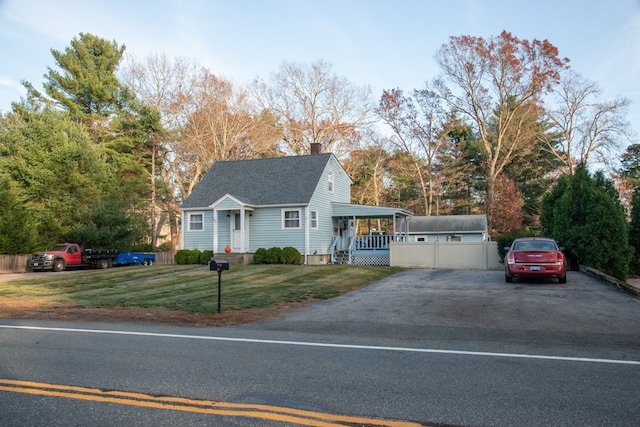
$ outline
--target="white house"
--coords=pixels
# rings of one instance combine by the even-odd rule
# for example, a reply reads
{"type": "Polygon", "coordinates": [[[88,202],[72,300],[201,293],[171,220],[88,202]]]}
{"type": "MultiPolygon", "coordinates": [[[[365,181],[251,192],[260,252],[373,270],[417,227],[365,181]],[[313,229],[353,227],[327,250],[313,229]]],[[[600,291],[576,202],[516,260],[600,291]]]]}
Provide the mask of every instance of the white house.
{"type": "Polygon", "coordinates": [[[260,248],[293,246],[299,250],[305,264],[342,263],[389,265],[389,245],[392,240],[407,241],[406,222],[412,214],[402,209],[350,204],[350,190],[351,180],[333,153],[298,156],[216,162],[182,205],[182,249],[212,250],[221,255],[227,247],[240,263],[250,263],[254,252],[260,248]],[[386,235],[356,235],[359,220],[385,219],[392,225],[386,235]]]}
{"type": "Polygon", "coordinates": [[[413,217],[408,220],[408,240],[412,242],[431,242],[438,241],[445,242],[449,241],[468,242],[477,242],[490,240],[486,215],[482,214],[475,215],[451,215],[429,216],[419,216],[413,217]]]}

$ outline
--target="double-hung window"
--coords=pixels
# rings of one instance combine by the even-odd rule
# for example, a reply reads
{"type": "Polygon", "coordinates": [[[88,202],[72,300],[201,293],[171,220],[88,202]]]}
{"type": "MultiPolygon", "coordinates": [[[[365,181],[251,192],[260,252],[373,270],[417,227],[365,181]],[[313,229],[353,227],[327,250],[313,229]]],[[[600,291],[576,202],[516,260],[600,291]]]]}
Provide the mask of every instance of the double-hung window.
{"type": "Polygon", "coordinates": [[[188,230],[191,231],[202,231],[204,228],[204,217],[203,213],[189,213],[188,216],[188,230]]]}
{"type": "Polygon", "coordinates": [[[310,214],[309,222],[310,220],[310,228],[313,229],[318,229],[318,212],[316,211],[310,211],[309,216],[310,214]]]}
{"type": "Polygon", "coordinates": [[[296,229],[301,228],[301,213],[300,209],[282,209],[282,229],[296,229]]]}

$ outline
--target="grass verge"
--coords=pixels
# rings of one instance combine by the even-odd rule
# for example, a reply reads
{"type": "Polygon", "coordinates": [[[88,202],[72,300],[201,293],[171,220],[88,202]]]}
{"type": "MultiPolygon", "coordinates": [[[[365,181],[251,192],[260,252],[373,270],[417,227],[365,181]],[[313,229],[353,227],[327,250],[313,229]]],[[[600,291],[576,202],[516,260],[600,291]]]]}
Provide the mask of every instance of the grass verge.
{"type": "MultiPolygon", "coordinates": [[[[209,317],[224,317],[217,313],[218,273],[203,266],[156,265],[152,267],[133,266],[99,270],[88,270],[58,273],[43,273],[15,278],[15,276],[0,277],[0,317],[25,317],[23,313],[47,313],[55,319],[55,312],[76,313],[96,313],[98,309],[103,316],[122,318],[124,313],[135,319],[179,318],[190,319],[189,323],[209,317]]],[[[401,270],[393,267],[378,267],[335,265],[313,266],[268,265],[237,265],[222,274],[222,314],[228,318],[237,317],[238,321],[228,321],[224,324],[240,323],[282,312],[283,308],[295,308],[310,302],[334,297],[357,289],[401,270]]]]}

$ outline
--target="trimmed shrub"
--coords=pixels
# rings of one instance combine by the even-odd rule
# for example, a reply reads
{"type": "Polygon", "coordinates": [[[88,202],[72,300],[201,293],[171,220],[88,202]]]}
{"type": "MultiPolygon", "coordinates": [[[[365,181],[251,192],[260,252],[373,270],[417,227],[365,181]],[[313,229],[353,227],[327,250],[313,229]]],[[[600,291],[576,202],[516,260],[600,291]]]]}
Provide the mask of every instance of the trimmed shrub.
{"type": "Polygon", "coordinates": [[[213,256],[213,251],[211,250],[205,250],[201,252],[199,264],[207,265],[212,258],[213,256]]]}
{"type": "Polygon", "coordinates": [[[182,249],[177,251],[174,257],[175,263],[179,265],[185,265],[189,263],[189,258],[191,251],[191,250],[182,249]]]}
{"type": "Polygon", "coordinates": [[[190,253],[188,259],[188,263],[191,264],[200,264],[200,259],[202,252],[198,249],[192,249],[190,253]]]}
{"type": "Polygon", "coordinates": [[[282,264],[291,264],[295,265],[300,264],[301,258],[301,254],[296,248],[292,247],[286,247],[282,249],[281,260],[282,264]]]}
{"type": "Polygon", "coordinates": [[[267,249],[263,248],[258,248],[255,252],[253,256],[253,262],[256,264],[262,264],[266,263],[267,249]]]}
{"type": "Polygon", "coordinates": [[[265,263],[270,264],[279,264],[281,261],[282,249],[278,247],[273,247],[266,250],[265,263]]]}

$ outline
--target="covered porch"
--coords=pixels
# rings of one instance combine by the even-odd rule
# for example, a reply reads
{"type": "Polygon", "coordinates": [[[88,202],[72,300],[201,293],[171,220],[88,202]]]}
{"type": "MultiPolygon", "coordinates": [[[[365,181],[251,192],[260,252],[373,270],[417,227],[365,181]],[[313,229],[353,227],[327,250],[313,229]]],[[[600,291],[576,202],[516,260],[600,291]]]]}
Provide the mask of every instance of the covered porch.
{"type": "Polygon", "coordinates": [[[371,265],[390,265],[390,246],[392,241],[408,242],[408,219],[412,217],[412,213],[398,208],[372,206],[337,203],[332,203],[332,218],[334,225],[334,235],[330,250],[331,256],[331,263],[338,264],[371,265]]]}

